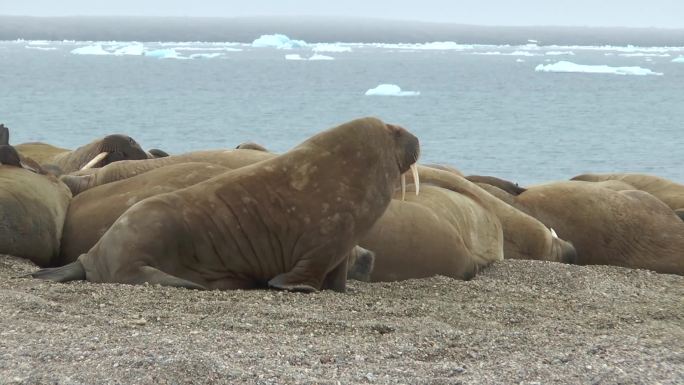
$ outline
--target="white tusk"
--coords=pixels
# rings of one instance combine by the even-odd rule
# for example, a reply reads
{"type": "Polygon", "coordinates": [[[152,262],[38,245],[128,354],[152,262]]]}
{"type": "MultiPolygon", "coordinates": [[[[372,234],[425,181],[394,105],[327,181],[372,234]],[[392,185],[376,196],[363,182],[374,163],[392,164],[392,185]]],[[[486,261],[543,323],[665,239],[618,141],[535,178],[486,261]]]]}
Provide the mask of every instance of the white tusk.
{"type": "Polygon", "coordinates": [[[557,235],[553,228],[550,228],[550,231],[552,235],[552,237],[557,238],[559,237],[557,235]]]}
{"type": "Polygon", "coordinates": [[[419,193],[420,183],[418,171],[417,166],[414,162],[414,164],[410,166],[413,176],[416,193],[417,196],[419,193]]]}
{"type": "Polygon", "coordinates": [[[101,153],[94,157],[94,158],[81,168],[81,170],[84,170],[92,168],[93,166],[105,158],[109,153],[107,152],[101,152],[101,153]]]}
{"type": "Polygon", "coordinates": [[[406,178],[405,174],[402,174],[401,177],[401,190],[402,196],[401,200],[404,201],[405,201],[406,191],[406,178]]]}

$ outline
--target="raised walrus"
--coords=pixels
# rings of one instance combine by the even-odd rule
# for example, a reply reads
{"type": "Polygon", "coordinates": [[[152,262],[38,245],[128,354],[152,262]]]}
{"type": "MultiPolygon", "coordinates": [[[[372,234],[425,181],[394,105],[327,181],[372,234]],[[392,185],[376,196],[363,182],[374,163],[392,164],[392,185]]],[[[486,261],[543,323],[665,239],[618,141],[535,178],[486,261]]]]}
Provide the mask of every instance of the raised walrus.
{"type": "MultiPolygon", "coordinates": [[[[495,261],[502,260],[504,256],[504,238],[500,221],[494,212],[484,207],[476,200],[464,195],[442,188],[422,183],[419,195],[407,194],[406,200],[400,200],[398,195],[393,199],[386,211],[360,243],[362,247],[372,251],[375,255],[374,265],[368,281],[393,281],[442,275],[458,279],[471,279],[482,268],[495,261]]],[[[352,275],[357,268],[355,263],[349,270],[352,275]]]]}
{"type": "Polygon", "coordinates": [[[230,170],[218,165],[207,163],[190,162],[166,166],[152,170],[147,173],[100,186],[83,192],[72,199],[66,217],[63,230],[60,255],[54,262],[53,266],[61,266],[74,261],[82,254],[88,252],[120,216],[129,208],[135,204],[149,197],[178,190],[182,188],[188,187],[230,170]]]}
{"type": "Polygon", "coordinates": [[[158,168],[181,163],[194,162],[212,163],[229,168],[235,169],[278,156],[264,151],[243,149],[239,150],[212,150],[192,152],[184,154],[160,158],[134,161],[122,161],[110,164],[102,168],[83,170],[68,175],[64,175],[60,178],[70,189],[75,196],[89,189],[105,184],[140,175],[158,168]]]}
{"type": "Polygon", "coordinates": [[[223,174],[185,189],[152,197],[139,202],[123,214],[92,249],[74,262],[63,267],[37,271],[33,276],[58,281],[82,280],[136,284],[147,283],[199,289],[243,289],[267,286],[308,292],[326,288],[343,291],[345,287],[348,255],[387,208],[397,180],[417,160],[419,152],[418,139],[403,128],[387,124],[373,117],[356,120],[322,132],[280,156],[223,174]]]}
{"type": "Polygon", "coordinates": [[[8,145],[0,145],[0,254],[8,254],[29,259],[40,266],[48,266],[53,258],[59,254],[63,223],[71,195],[67,187],[52,176],[39,174],[23,167],[19,155],[15,149],[8,145]]]}
{"type": "Polygon", "coordinates": [[[17,151],[43,165],[53,165],[57,167],[65,174],[85,168],[102,167],[113,162],[124,160],[134,160],[147,159],[148,155],[135,140],[126,135],[114,134],[94,141],[71,151],[43,143],[25,143],[16,146],[17,151]]]}

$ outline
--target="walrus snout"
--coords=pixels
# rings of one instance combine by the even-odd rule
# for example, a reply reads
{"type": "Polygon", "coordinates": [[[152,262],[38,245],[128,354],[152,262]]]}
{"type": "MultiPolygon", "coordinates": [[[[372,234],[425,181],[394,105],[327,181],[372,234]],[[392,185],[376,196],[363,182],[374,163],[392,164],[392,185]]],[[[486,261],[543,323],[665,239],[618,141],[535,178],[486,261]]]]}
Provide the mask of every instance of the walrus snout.
{"type": "Polygon", "coordinates": [[[15,148],[9,145],[0,145],[0,164],[18,167],[22,167],[20,158],[18,153],[15,148]]]}
{"type": "Polygon", "coordinates": [[[550,229],[553,237],[552,242],[552,250],[558,257],[557,261],[568,264],[576,264],[578,259],[577,252],[573,244],[562,239],[558,237],[553,229],[550,229]]]}

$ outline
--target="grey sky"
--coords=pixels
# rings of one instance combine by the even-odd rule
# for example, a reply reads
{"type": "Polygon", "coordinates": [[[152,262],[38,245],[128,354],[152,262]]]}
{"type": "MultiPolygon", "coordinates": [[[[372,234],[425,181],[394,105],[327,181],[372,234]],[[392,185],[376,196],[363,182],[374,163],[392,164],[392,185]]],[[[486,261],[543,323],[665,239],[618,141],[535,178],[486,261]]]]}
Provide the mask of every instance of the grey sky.
{"type": "Polygon", "coordinates": [[[44,16],[87,15],[185,16],[213,16],[234,17],[264,15],[288,16],[301,15],[359,16],[490,25],[556,25],[684,28],[684,0],[411,0],[299,0],[51,0],[0,0],[0,14],[44,16]]]}

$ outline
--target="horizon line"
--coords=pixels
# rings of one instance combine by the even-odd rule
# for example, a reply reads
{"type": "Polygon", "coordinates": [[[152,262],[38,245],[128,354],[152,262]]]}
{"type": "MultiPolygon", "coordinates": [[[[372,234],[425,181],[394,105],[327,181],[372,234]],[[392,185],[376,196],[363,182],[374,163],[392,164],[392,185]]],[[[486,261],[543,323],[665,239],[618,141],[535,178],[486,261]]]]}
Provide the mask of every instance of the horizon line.
{"type": "Polygon", "coordinates": [[[684,26],[679,27],[645,26],[605,25],[587,25],[565,24],[554,25],[546,24],[532,24],[516,25],[494,24],[472,24],[453,21],[442,21],[396,18],[357,16],[345,16],[305,14],[297,15],[260,15],[238,16],[189,16],[167,15],[151,15],[103,14],[82,15],[82,14],[42,16],[37,15],[17,14],[0,14],[0,17],[18,17],[52,19],[67,18],[114,18],[181,19],[208,19],[219,20],[224,19],[228,20],[243,19],[274,19],[293,20],[305,18],[360,20],[394,22],[420,23],[438,25],[447,25],[467,27],[502,28],[566,28],[629,29],[666,30],[673,30],[677,31],[684,30],[684,26]]]}

